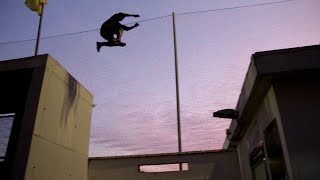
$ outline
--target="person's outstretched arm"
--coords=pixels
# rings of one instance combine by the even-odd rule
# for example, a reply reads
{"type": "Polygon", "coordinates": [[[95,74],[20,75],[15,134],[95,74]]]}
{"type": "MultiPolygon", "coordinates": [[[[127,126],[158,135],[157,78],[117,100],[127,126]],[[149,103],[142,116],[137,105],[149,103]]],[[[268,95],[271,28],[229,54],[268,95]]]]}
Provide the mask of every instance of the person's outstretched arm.
{"type": "Polygon", "coordinates": [[[124,13],[120,12],[120,14],[126,17],[136,17],[136,18],[141,16],[137,14],[132,14],[124,13]]]}

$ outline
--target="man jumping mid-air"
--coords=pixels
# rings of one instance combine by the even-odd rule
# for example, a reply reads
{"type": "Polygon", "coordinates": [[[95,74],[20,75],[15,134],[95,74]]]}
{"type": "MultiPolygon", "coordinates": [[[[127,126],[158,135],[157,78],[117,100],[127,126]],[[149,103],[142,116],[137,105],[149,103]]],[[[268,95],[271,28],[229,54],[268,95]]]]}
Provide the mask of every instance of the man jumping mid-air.
{"type": "Polygon", "coordinates": [[[121,41],[121,37],[123,33],[123,31],[128,31],[140,25],[137,23],[133,26],[129,27],[121,24],[120,21],[121,21],[126,17],[140,17],[139,15],[135,14],[128,14],[120,12],[116,14],[115,14],[102,24],[101,28],[100,29],[100,35],[108,42],[98,42],[96,43],[97,51],[100,52],[100,48],[103,46],[125,46],[126,44],[122,42],[121,41]],[[115,39],[114,35],[118,35],[117,36],[115,39]]]}

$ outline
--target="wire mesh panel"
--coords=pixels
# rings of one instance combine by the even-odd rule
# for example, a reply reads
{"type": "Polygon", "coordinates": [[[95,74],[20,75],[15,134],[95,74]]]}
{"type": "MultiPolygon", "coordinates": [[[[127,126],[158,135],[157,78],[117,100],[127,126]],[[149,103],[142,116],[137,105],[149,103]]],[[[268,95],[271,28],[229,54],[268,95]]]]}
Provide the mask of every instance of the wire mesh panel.
{"type": "Polygon", "coordinates": [[[179,62],[181,107],[182,141],[184,151],[212,149],[221,149],[225,139],[225,130],[228,128],[230,121],[212,117],[212,112],[227,108],[235,108],[244,78],[246,72],[251,59],[251,55],[255,52],[299,46],[300,40],[295,39],[295,36],[301,37],[304,41],[315,42],[309,35],[302,32],[308,28],[315,29],[311,27],[316,24],[314,19],[308,19],[302,27],[305,18],[298,16],[293,16],[295,12],[304,8],[294,3],[268,3],[260,5],[211,10],[198,12],[176,14],[179,62]]]}
{"type": "MultiPolygon", "coordinates": [[[[67,34],[56,35],[42,38],[40,42],[39,54],[48,53],[56,59],[84,86],[94,95],[95,107],[93,111],[90,146],[90,156],[108,156],[136,154],[178,152],[174,51],[172,23],[172,15],[160,17],[142,20],[139,27],[124,33],[122,40],[128,45],[124,47],[102,47],[99,54],[96,50],[96,41],[103,41],[99,34],[99,26],[95,29],[67,34]]],[[[301,1],[281,1],[280,3],[268,2],[257,5],[248,4],[227,8],[181,13],[176,13],[176,27],[178,58],[182,136],[182,151],[221,149],[225,138],[225,129],[230,125],[230,120],[212,118],[212,112],[226,108],[234,108],[236,104],[247,68],[252,54],[259,51],[319,44],[320,12],[317,0],[308,0],[309,4],[301,1]],[[309,11],[310,16],[297,16],[295,13],[309,11]]],[[[8,43],[0,38],[0,60],[11,59],[34,55],[35,39],[8,43]]],[[[54,18],[56,10],[48,8],[47,19],[54,18]]],[[[11,13],[12,22],[19,20],[11,13]]],[[[81,23],[72,22],[77,28],[81,23]]],[[[60,32],[59,23],[54,25],[60,32]]],[[[44,27],[51,22],[45,20],[44,27]]],[[[72,19],[74,17],[66,17],[65,21],[72,19]]]]}
{"type": "MultiPolygon", "coordinates": [[[[72,74],[86,87],[93,93],[96,106],[93,110],[93,115],[91,135],[90,155],[95,156],[106,156],[136,154],[168,152],[173,152],[177,151],[177,142],[175,104],[174,67],[172,35],[172,24],[170,16],[148,21],[141,22],[139,27],[123,34],[122,41],[128,44],[124,47],[102,47],[99,53],[96,50],[96,42],[104,41],[99,34],[99,30],[95,30],[90,32],[65,37],[47,38],[42,40],[42,53],[48,53],[52,55],[72,74]]],[[[134,24],[126,24],[130,26],[134,24]]]]}
{"type": "Polygon", "coordinates": [[[0,59],[2,60],[6,60],[18,58],[33,56],[34,54],[34,49],[36,42],[36,40],[27,40],[25,41],[18,42],[12,43],[0,43],[0,59]]]}
{"type": "Polygon", "coordinates": [[[127,43],[127,46],[123,48],[102,48],[96,60],[102,62],[98,64],[95,77],[100,78],[92,80],[98,87],[93,90],[97,105],[94,110],[92,129],[92,136],[90,153],[97,155],[116,155],[170,152],[177,151],[176,118],[175,111],[174,66],[171,24],[171,18],[167,17],[151,21],[142,22],[138,28],[124,34],[123,41],[127,43]]]}
{"type": "Polygon", "coordinates": [[[232,53],[235,47],[230,44],[225,44],[231,41],[223,41],[229,37],[231,38],[236,36],[231,23],[229,28],[225,25],[227,20],[226,18],[213,12],[207,13],[185,14],[177,15],[177,31],[179,59],[181,106],[182,142],[184,151],[218,149],[220,149],[225,139],[225,131],[230,124],[230,120],[222,119],[213,119],[212,112],[225,108],[235,108],[242,83],[245,71],[249,61],[249,57],[241,60],[237,58],[238,53],[232,53]],[[183,31],[191,26],[196,27],[187,31],[183,31]]]}

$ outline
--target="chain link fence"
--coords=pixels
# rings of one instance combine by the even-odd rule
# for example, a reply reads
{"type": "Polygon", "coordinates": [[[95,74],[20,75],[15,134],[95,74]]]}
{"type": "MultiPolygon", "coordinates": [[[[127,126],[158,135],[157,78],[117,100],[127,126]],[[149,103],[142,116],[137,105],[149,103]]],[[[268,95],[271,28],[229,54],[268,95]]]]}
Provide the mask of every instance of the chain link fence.
{"type": "MultiPolygon", "coordinates": [[[[178,152],[178,146],[175,77],[175,66],[172,22],[172,15],[140,21],[140,26],[134,30],[124,33],[122,40],[127,43],[127,47],[102,47],[100,52],[96,52],[96,41],[102,41],[98,29],[77,33],[41,38],[40,43],[39,54],[49,53],[60,63],[83,85],[94,95],[96,106],[93,110],[90,149],[90,156],[109,156],[174,152],[178,152]]],[[[230,120],[212,118],[212,112],[226,108],[235,108],[247,68],[250,61],[251,54],[258,51],[268,50],[314,44],[316,42],[315,37],[319,37],[318,25],[316,18],[306,20],[302,17],[292,15],[300,8],[293,5],[284,4],[266,5],[263,9],[258,7],[252,8],[247,7],[230,9],[176,14],[177,47],[180,91],[182,151],[191,151],[221,149],[225,138],[225,131],[230,124],[230,120]],[[282,13],[284,8],[287,8],[286,14],[282,13]],[[256,20],[255,16],[261,17],[256,20]]],[[[4,60],[30,56],[34,54],[35,39],[16,42],[0,43],[0,59],[4,60]]]]}

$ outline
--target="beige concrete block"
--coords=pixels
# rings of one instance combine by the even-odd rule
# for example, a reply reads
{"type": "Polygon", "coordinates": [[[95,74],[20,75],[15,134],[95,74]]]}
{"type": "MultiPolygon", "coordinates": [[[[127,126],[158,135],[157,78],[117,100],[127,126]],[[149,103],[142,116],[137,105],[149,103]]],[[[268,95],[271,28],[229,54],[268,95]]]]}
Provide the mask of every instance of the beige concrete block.
{"type": "Polygon", "coordinates": [[[66,113],[64,109],[64,100],[65,88],[66,84],[54,73],[48,73],[49,77],[48,82],[44,82],[47,84],[46,95],[47,96],[40,100],[45,101],[41,104],[43,105],[41,115],[41,119],[39,119],[41,122],[40,132],[40,136],[50,140],[58,144],[62,144],[67,147],[71,149],[71,137],[70,132],[68,127],[68,123],[70,124],[72,120],[71,118],[65,118],[63,113],[66,113]]]}
{"type": "Polygon", "coordinates": [[[63,66],[58,63],[54,58],[49,55],[48,56],[46,67],[51,69],[54,72],[61,78],[59,79],[66,79],[68,75],[68,73],[63,67],[63,66]]]}
{"type": "Polygon", "coordinates": [[[72,154],[71,171],[71,176],[70,176],[72,180],[87,180],[88,178],[88,156],[82,155],[83,154],[73,152],[72,154]]]}
{"type": "Polygon", "coordinates": [[[31,147],[30,152],[25,179],[28,180],[57,180],[57,179],[61,180],[65,180],[70,179],[71,170],[72,162],[72,151],[65,148],[52,143],[37,136],[33,136],[33,139],[31,147]]]}
{"type": "Polygon", "coordinates": [[[86,180],[88,175],[88,157],[74,151],[50,142],[37,136],[33,136],[33,139],[29,158],[27,168],[25,179],[28,180],[86,180]]]}
{"type": "Polygon", "coordinates": [[[31,145],[26,174],[26,179],[35,180],[61,180],[86,180],[88,175],[88,155],[92,109],[93,96],[72,77],[67,72],[60,64],[51,57],[48,56],[41,92],[38,108],[33,136],[31,145]]]}
{"type": "Polygon", "coordinates": [[[64,146],[71,149],[75,150],[84,154],[88,154],[89,139],[93,96],[64,70],[59,64],[50,57],[49,57],[46,69],[38,110],[34,133],[53,142],[64,146]]]}
{"type": "Polygon", "coordinates": [[[72,142],[72,146],[74,150],[83,154],[84,155],[88,156],[89,145],[91,124],[92,109],[92,105],[82,97],[80,97],[77,106],[77,113],[76,113],[74,118],[75,122],[73,127],[72,142]]]}
{"type": "Polygon", "coordinates": [[[40,135],[41,126],[43,117],[43,113],[45,110],[45,98],[47,97],[49,88],[48,85],[49,85],[48,81],[49,83],[50,74],[52,73],[51,70],[46,69],[44,74],[43,81],[40,94],[39,102],[38,106],[36,119],[35,122],[34,131],[33,133],[37,135],[40,135]]]}

